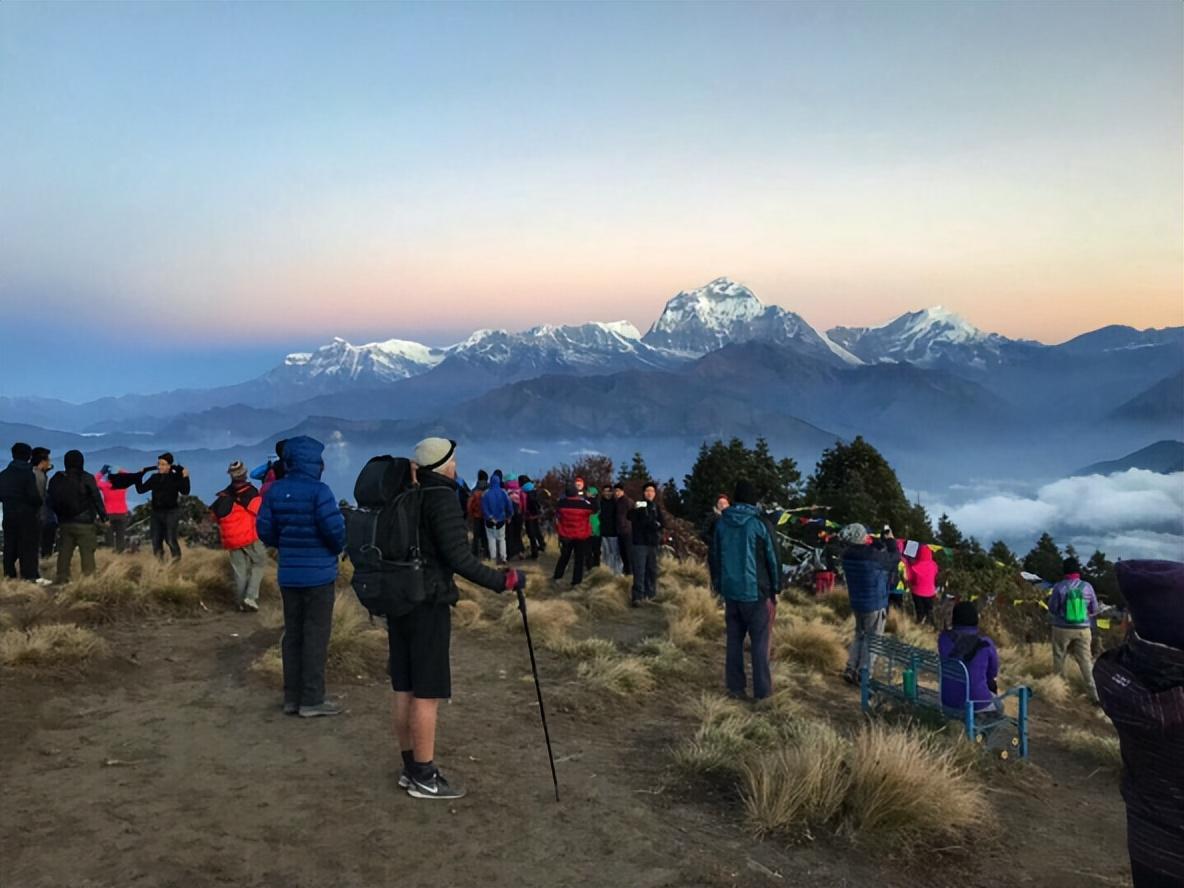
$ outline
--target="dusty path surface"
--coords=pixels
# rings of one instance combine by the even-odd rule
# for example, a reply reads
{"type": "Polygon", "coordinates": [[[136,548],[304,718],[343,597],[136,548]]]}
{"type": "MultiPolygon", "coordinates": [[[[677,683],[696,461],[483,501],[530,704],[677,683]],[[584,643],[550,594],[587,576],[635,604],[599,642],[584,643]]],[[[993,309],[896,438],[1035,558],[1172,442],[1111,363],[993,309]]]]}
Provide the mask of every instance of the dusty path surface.
{"type": "MultiPolygon", "coordinates": [[[[549,712],[564,799],[554,802],[524,642],[497,629],[454,633],[454,700],[442,709],[438,761],[471,795],[453,804],[412,800],[396,787],[398,754],[389,739],[388,689],[377,681],[329,688],[348,708],[343,718],[308,720],[283,716],[278,693],[249,671],[249,664],[280,635],[256,618],[222,611],[195,618],[112,625],[101,630],[119,654],[114,663],[80,681],[5,676],[0,687],[0,863],[4,888],[256,886],[366,888],[373,886],[995,886],[1027,884],[1057,888],[1125,885],[1124,822],[1114,774],[1101,774],[1036,742],[1035,769],[1003,769],[993,789],[1007,831],[1003,844],[952,860],[934,857],[908,867],[863,853],[839,838],[791,848],[747,836],[735,798],[687,785],[672,771],[668,749],[694,729],[681,707],[688,692],[683,687],[612,705],[565,706],[574,683],[569,662],[542,652],[539,663],[555,701],[549,712]]],[[[600,634],[624,639],[661,631],[658,612],[648,610],[600,622],[600,634]]],[[[841,682],[827,680],[837,719],[857,719],[857,700],[841,682]]]]}

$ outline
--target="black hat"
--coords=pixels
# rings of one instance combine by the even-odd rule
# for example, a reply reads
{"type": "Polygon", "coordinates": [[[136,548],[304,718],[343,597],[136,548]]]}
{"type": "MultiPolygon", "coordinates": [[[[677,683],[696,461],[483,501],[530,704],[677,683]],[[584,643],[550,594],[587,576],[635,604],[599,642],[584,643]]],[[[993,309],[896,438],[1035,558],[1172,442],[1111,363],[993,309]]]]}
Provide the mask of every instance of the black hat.
{"type": "Polygon", "coordinates": [[[42,461],[49,458],[51,452],[49,448],[41,447],[33,447],[30,461],[31,461],[33,465],[36,465],[42,461]]]}
{"type": "Polygon", "coordinates": [[[66,469],[84,469],[84,457],[81,451],[77,450],[68,450],[64,456],[64,464],[66,469]]]}
{"type": "Polygon", "coordinates": [[[956,604],[953,609],[952,618],[952,625],[956,627],[977,627],[979,622],[979,616],[976,607],[973,602],[968,601],[964,601],[956,604]]]}
{"type": "Polygon", "coordinates": [[[1116,572],[1119,588],[1130,610],[1136,631],[1143,639],[1177,648],[1184,649],[1184,563],[1164,560],[1125,560],[1117,563],[1116,572]]]}
{"type": "Polygon", "coordinates": [[[734,492],[734,498],[736,502],[749,505],[756,505],[758,500],[757,492],[754,485],[746,479],[741,479],[736,484],[734,492]]]}
{"type": "Polygon", "coordinates": [[[489,475],[487,471],[483,469],[480,469],[477,474],[477,478],[478,482],[487,481],[489,480],[489,475]]]}

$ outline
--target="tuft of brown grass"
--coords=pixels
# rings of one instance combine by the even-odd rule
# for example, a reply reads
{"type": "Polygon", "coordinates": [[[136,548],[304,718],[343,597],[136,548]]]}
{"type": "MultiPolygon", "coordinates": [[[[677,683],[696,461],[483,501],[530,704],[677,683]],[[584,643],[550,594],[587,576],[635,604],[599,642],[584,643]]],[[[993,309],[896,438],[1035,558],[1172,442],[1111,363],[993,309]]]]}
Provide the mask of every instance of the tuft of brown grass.
{"type": "MultiPolygon", "coordinates": [[[[577,623],[577,614],[571,602],[562,600],[537,598],[528,601],[527,614],[533,639],[542,647],[559,651],[570,641],[569,630],[577,623]]],[[[523,620],[516,603],[509,603],[505,607],[499,619],[501,626],[510,632],[523,632],[523,620]]]]}
{"type": "Polygon", "coordinates": [[[693,737],[675,749],[673,756],[676,765],[689,776],[699,778],[739,777],[756,751],[777,741],[779,732],[766,720],[736,701],[716,694],[705,693],[691,703],[690,712],[700,718],[700,725],[693,737]]]}
{"type": "Polygon", "coordinates": [[[964,763],[952,749],[930,741],[907,729],[878,723],[866,727],[855,737],[849,762],[851,781],[845,805],[845,827],[852,839],[880,840],[908,853],[936,843],[950,847],[962,847],[970,836],[977,842],[990,835],[995,826],[994,815],[981,786],[969,774],[964,763]]]}
{"type": "Polygon", "coordinates": [[[704,561],[692,558],[683,559],[664,557],[659,560],[659,580],[658,601],[664,601],[663,592],[674,593],[680,587],[696,586],[710,589],[710,573],[704,561]]]}
{"type": "Polygon", "coordinates": [[[465,599],[460,599],[453,608],[452,617],[453,623],[462,628],[480,628],[488,624],[483,615],[481,605],[476,601],[465,599]]]}
{"type": "Polygon", "coordinates": [[[638,657],[629,655],[619,657],[595,656],[580,663],[577,669],[578,676],[590,687],[622,697],[647,693],[653,690],[656,684],[653,675],[645,661],[638,657]]]}
{"type": "Polygon", "coordinates": [[[937,650],[937,634],[933,628],[918,624],[902,610],[890,607],[885,626],[885,631],[905,643],[918,648],[930,650],[937,650]]]}
{"type": "Polygon", "coordinates": [[[841,620],[845,620],[852,615],[852,611],[848,593],[845,587],[836,586],[829,592],[817,597],[816,602],[820,605],[829,609],[841,620]]]}
{"type": "Polygon", "coordinates": [[[629,607],[631,595],[631,582],[629,577],[615,575],[608,569],[599,565],[586,575],[580,586],[567,593],[562,597],[582,605],[594,616],[609,616],[625,612],[629,607]]]}
{"type": "Polygon", "coordinates": [[[793,838],[810,834],[809,830],[836,820],[850,788],[851,775],[846,762],[851,745],[829,725],[822,722],[807,722],[796,731],[792,743],[762,753],[743,769],[741,794],[749,827],[759,837],[778,833],[793,838]]]}
{"type": "Polygon", "coordinates": [[[635,652],[642,657],[656,675],[669,676],[684,674],[693,668],[693,664],[680,647],[670,639],[652,637],[641,640],[635,652]]]}
{"type": "Polygon", "coordinates": [[[1067,682],[1060,676],[1050,674],[1041,677],[1023,676],[1018,677],[1014,685],[1026,685],[1032,689],[1035,698],[1043,704],[1049,704],[1061,706],[1069,702],[1071,691],[1067,682]]]}
{"type": "Polygon", "coordinates": [[[775,659],[792,661],[822,673],[836,672],[842,668],[846,660],[846,648],[836,627],[826,623],[794,620],[777,627],[775,635],[774,653],[775,659]]]}
{"type": "Polygon", "coordinates": [[[91,630],[72,624],[53,623],[36,626],[28,629],[10,629],[0,632],[0,664],[11,667],[58,672],[75,670],[87,663],[107,655],[110,651],[107,642],[91,630]]]}
{"type": "Polygon", "coordinates": [[[592,637],[581,640],[569,640],[556,648],[556,652],[564,656],[581,660],[600,658],[610,659],[618,656],[619,652],[615,644],[610,640],[597,637],[592,637]]]}

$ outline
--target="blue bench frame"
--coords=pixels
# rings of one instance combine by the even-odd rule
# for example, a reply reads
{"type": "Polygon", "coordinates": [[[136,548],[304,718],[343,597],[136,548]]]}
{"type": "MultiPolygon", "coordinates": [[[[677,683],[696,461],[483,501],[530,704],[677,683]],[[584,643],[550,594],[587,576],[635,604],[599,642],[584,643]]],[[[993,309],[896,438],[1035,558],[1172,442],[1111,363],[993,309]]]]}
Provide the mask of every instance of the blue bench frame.
{"type": "Polygon", "coordinates": [[[937,652],[909,645],[889,635],[868,637],[868,664],[861,669],[861,708],[866,713],[870,712],[873,694],[887,696],[913,706],[938,712],[948,718],[963,722],[967,738],[976,743],[1005,725],[1013,727],[1018,739],[1019,758],[1028,758],[1028,706],[1032,691],[1026,686],[1020,686],[985,700],[971,699],[969,675],[964,663],[957,659],[941,659],[937,652]],[[943,678],[959,683],[964,689],[964,702],[960,708],[947,707],[941,701],[941,687],[943,678]],[[1013,717],[1004,713],[1002,700],[1015,696],[1018,700],[1018,717],[1013,717]],[[903,676],[905,669],[911,669],[917,678],[911,693],[905,691],[903,676]],[[878,660],[887,662],[886,678],[877,678],[871,666],[878,660]],[[937,687],[923,686],[922,676],[929,678],[937,687]],[[977,709],[983,703],[992,704],[990,709],[977,709]]]}

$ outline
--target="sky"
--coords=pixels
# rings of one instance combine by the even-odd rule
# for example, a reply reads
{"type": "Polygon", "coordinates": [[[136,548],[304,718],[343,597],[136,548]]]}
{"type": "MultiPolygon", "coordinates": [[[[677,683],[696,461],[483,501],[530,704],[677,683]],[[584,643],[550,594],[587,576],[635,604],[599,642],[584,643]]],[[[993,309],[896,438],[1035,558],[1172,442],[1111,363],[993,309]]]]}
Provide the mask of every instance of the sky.
{"type": "Polygon", "coordinates": [[[796,310],[815,326],[880,324],[905,311],[942,303],[985,330],[1055,343],[1111,322],[1144,327],[1184,324],[1184,14],[1179,3],[432,3],[96,3],[0,3],[0,394],[39,394],[66,399],[241,381],[337,334],[358,342],[400,337],[447,345],[477,328],[627,319],[645,331],[671,295],[725,275],[749,285],[762,300],[796,310]]]}

